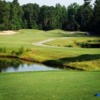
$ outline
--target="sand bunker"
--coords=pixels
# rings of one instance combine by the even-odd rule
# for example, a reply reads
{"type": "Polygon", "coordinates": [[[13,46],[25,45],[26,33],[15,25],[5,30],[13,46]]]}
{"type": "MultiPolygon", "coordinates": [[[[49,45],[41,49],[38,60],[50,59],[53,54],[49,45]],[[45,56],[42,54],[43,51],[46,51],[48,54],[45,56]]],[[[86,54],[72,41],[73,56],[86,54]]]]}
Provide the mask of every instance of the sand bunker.
{"type": "Polygon", "coordinates": [[[1,30],[0,35],[12,35],[18,33],[14,31],[2,31],[1,30]]]}

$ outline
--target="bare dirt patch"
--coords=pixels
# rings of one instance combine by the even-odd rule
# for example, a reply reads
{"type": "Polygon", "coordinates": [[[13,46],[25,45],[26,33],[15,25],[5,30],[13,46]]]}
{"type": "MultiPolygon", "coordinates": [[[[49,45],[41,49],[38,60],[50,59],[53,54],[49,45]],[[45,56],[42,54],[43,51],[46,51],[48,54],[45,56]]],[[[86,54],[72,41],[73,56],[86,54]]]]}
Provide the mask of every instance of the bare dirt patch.
{"type": "Polygon", "coordinates": [[[18,32],[12,31],[0,31],[0,35],[12,35],[17,33],[18,32]]]}
{"type": "Polygon", "coordinates": [[[56,39],[51,38],[43,41],[35,42],[37,43],[32,43],[33,45],[42,46],[48,46],[43,43],[46,43],[54,40],[56,39]]]}
{"type": "MultiPolygon", "coordinates": [[[[56,40],[55,38],[51,38],[46,40],[45,40],[33,43],[32,44],[36,46],[42,46],[55,48],[67,48],[65,47],[61,47],[48,45],[44,43],[50,42],[56,40]]],[[[66,37],[61,38],[64,39],[66,39],[66,37]]]]}

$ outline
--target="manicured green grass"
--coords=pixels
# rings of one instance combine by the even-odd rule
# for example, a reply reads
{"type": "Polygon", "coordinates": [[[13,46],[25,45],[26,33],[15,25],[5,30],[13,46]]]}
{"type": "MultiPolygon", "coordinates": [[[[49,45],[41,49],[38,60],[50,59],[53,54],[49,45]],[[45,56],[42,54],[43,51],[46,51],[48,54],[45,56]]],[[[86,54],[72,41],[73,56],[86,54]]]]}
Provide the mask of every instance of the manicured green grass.
{"type": "Polygon", "coordinates": [[[11,35],[3,35],[5,36],[0,35],[0,47],[4,46],[9,47],[13,47],[14,48],[19,47],[24,45],[26,47],[30,47],[28,48],[32,47],[32,43],[35,42],[36,42],[50,38],[58,38],[71,36],[73,36],[69,34],[72,32],[70,32],[59,30],[45,31],[30,29],[32,30],[26,29],[25,30],[21,30],[17,31],[17,34],[11,35]]]}
{"type": "MultiPolygon", "coordinates": [[[[0,34],[0,55],[10,55],[17,56],[21,58],[33,59],[33,61],[41,62],[42,63],[49,64],[61,67],[67,68],[68,65],[71,68],[87,70],[97,70],[95,71],[77,71],[65,70],[55,71],[39,72],[35,72],[15,73],[1,73],[0,76],[0,100],[99,100],[100,98],[95,96],[96,93],[100,93],[100,82],[99,78],[100,74],[100,49],[94,48],[62,48],[48,47],[38,46],[32,45],[32,43],[52,38],[54,38],[58,40],[62,38],[66,38],[71,36],[75,36],[75,33],[74,35],[69,32],[64,31],[60,30],[45,31],[37,30],[19,30],[17,34],[6,36],[1,36],[0,34]]],[[[84,36],[84,34],[82,33],[78,33],[77,36],[84,36]]],[[[83,37],[86,38],[88,37],[83,37]]]]}
{"type": "Polygon", "coordinates": [[[96,93],[100,93],[100,79],[99,81],[100,72],[87,72],[69,71],[51,71],[47,72],[36,72],[18,73],[13,73],[7,74],[9,73],[0,74],[0,100],[99,100],[100,98],[95,96],[96,93]]]}
{"type": "Polygon", "coordinates": [[[13,35],[3,36],[0,35],[0,55],[12,55],[17,56],[21,58],[33,59],[33,61],[34,61],[51,65],[60,66],[60,67],[64,66],[64,68],[68,66],[73,67],[77,69],[90,70],[99,70],[100,68],[100,49],[98,48],[66,48],[68,47],[64,48],[49,47],[37,46],[31,44],[33,43],[48,39],[53,38],[56,40],[51,43],[53,43],[53,45],[55,45],[55,41],[62,41],[62,38],[65,38],[61,44],[64,44],[68,42],[68,45],[70,41],[67,40],[67,38],[69,39],[73,38],[77,40],[78,41],[83,39],[84,40],[88,39],[86,38],[92,39],[90,38],[97,39],[94,37],[87,37],[82,33],[73,34],[70,32],[59,30],[46,31],[36,30],[28,30],[24,29],[26,30],[21,30],[17,31],[18,33],[13,35]],[[74,37],[75,35],[77,36],[78,34],[78,37],[74,37]],[[3,51],[2,53],[2,49],[3,47],[3,51]],[[73,37],[68,37],[71,36],[73,37]],[[79,37],[80,36],[82,37],[79,37]],[[22,48],[24,49],[21,49],[22,48]]]}

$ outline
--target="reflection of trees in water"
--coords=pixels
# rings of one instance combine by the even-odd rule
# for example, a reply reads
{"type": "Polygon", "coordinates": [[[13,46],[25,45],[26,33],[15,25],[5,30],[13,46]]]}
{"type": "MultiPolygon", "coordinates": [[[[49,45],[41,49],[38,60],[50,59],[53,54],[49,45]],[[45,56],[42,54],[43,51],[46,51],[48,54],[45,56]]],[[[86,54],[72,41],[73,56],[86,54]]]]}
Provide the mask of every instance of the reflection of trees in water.
{"type": "Polygon", "coordinates": [[[23,62],[21,60],[15,59],[13,59],[9,58],[11,59],[5,58],[0,58],[0,72],[2,72],[2,70],[5,70],[9,67],[14,67],[12,68],[16,69],[21,65],[23,65],[23,62]]]}

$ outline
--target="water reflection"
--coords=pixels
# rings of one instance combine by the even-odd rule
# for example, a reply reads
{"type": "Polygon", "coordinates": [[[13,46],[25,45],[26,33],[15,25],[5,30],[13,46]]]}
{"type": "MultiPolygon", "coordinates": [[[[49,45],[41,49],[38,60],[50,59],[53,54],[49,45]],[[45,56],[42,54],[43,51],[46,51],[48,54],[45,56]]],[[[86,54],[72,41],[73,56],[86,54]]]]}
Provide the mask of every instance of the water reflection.
{"type": "Polygon", "coordinates": [[[31,63],[24,62],[18,59],[14,59],[2,58],[4,59],[0,58],[0,72],[18,72],[31,71],[41,71],[54,70],[58,70],[58,68],[52,68],[41,64],[31,63]]]}

